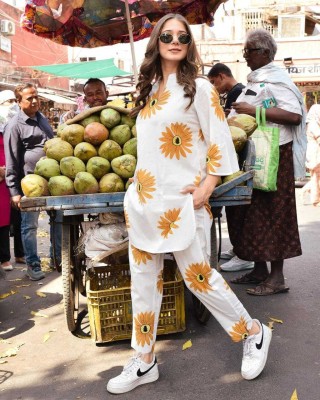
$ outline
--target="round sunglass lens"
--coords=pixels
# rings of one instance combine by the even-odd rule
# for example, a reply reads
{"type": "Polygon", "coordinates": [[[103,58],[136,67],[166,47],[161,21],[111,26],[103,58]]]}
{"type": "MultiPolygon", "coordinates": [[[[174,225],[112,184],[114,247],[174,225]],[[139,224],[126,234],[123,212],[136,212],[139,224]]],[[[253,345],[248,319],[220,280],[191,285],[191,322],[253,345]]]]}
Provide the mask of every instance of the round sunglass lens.
{"type": "Polygon", "coordinates": [[[165,33],[160,35],[160,39],[162,42],[167,44],[172,42],[173,38],[174,37],[170,34],[167,34],[165,33]]]}
{"type": "Polygon", "coordinates": [[[184,34],[180,35],[178,39],[181,44],[189,44],[191,40],[191,38],[189,34],[184,34]]]}

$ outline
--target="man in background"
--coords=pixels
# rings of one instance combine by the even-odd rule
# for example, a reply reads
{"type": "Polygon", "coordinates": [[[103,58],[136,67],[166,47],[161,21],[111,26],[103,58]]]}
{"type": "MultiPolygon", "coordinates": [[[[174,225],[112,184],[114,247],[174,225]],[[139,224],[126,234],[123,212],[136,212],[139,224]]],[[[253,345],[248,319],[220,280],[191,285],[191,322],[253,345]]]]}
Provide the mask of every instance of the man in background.
{"type": "Polygon", "coordinates": [[[210,81],[215,87],[220,95],[226,94],[226,100],[223,106],[226,116],[228,116],[231,108],[231,104],[236,101],[236,100],[241,93],[243,88],[246,87],[242,83],[238,83],[235,79],[229,67],[221,63],[216,63],[211,69],[208,74],[208,77],[210,81]]]}
{"type": "MultiPolygon", "coordinates": [[[[39,110],[40,104],[36,88],[30,83],[17,85],[14,92],[16,99],[20,109],[16,115],[12,118],[6,126],[4,132],[4,142],[6,161],[6,183],[10,192],[12,205],[16,208],[20,208],[20,201],[23,194],[21,187],[21,180],[25,175],[33,173],[38,160],[46,154],[43,149],[46,141],[54,136],[53,131],[48,121],[39,110]]],[[[27,267],[27,274],[31,280],[38,280],[42,279],[46,276],[41,269],[40,257],[37,252],[37,233],[39,212],[21,212],[21,227],[22,239],[27,267]]],[[[61,240],[56,237],[57,246],[60,246],[59,250],[61,255],[61,240]]]]}
{"type": "MultiPolygon", "coordinates": [[[[83,101],[87,104],[87,108],[90,108],[98,106],[102,106],[106,105],[109,93],[104,82],[97,78],[90,78],[83,86],[84,97],[83,101]]],[[[67,114],[62,115],[61,122],[64,122],[68,120],[73,118],[79,112],[72,110],[66,113],[67,114]]]]}
{"type": "MultiPolygon", "coordinates": [[[[234,77],[229,67],[221,63],[216,63],[211,69],[208,74],[208,77],[211,83],[213,84],[220,95],[226,94],[226,100],[223,106],[225,113],[226,117],[229,115],[231,108],[232,103],[235,102],[238,97],[242,92],[243,88],[245,87],[242,83],[238,83],[234,77]]],[[[220,266],[221,270],[227,272],[231,272],[250,269],[254,268],[254,263],[249,261],[243,260],[237,257],[232,248],[220,254],[220,259],[230,260],[220,266]]]]}

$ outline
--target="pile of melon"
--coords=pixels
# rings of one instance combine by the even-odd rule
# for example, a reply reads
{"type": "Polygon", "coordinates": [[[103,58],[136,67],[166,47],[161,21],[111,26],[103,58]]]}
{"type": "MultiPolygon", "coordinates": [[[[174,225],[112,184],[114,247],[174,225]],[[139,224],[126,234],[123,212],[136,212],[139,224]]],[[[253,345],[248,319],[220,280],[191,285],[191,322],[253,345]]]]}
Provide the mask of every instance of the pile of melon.
{"type": "Polygon", "coordinates": [[[108,193],[125,191],[130,183],[129,178],[133,177],[136,166],[137,148],[137,143],[135,125],[135,120],[128,115],[128,110],[116,107],[104,106],[95,107],[85,111],[58,127],[57,137],[49,140],[45,143],[44,149],[46,156],[41,158],[37,163],[33,174],[29,174],[23,178],[21,184],[23,191],[26,197],[53,196],[61,196],[77,194],[108,193]]]}
{"type": "Polygon", "coordinates": [[[231,133],[234,146],[237,153],[241,152],[244,147],[247,140],[257,128],[257,123],[255,118],[249,115],[245,114],[237,114],[227,119],[227,120],[231,133]]]}

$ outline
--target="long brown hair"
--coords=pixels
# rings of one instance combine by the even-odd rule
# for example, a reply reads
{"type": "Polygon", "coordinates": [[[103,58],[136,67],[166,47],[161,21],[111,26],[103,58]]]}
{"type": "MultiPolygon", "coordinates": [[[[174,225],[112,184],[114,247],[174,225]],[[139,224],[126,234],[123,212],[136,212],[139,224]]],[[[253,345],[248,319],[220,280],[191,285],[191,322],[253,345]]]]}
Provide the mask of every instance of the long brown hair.
{"type": "Polygon", "coordinates": [[[199,72],[199,68],[202,63],[189,25],[187,21],[182,15],[170,13],[166,15],[159,20],[152,32],[147,46],[144,60],[141,65],[138,79],[137,88],[139,94],[135,102],[135,108],[131,111],[133,116],[137,115],[140,110],[145,106],[151,90],[152,88],[152,82],[155,80],[160,80],[163,78],[160,58],[158,41],[164,25],[169,19],[175,19],[183,23],[187,32],[191,37],[191,41],[188,46],[188,50],[186,58],[180,61],[177,72],[177,82],[184,88],[185,96],[191,99],[187,108],[189,108],[193,102],[196,90],[195,80],[199,72]]]}

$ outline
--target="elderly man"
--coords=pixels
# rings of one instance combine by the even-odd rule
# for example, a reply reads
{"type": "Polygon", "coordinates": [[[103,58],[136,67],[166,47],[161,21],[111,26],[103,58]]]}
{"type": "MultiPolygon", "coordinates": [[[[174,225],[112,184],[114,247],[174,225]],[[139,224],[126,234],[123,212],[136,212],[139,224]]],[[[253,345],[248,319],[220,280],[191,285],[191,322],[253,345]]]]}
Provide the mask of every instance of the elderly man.
{"type": "MultiPolygon", "coordinates": [[[[22,196],[21,181],[24,176],[34,172],[35,165],[39,159],[45,155],[43,148],[45,143],[48,139],[53,138],[53,131],[47,119],[39,111],[40,104],[37,91],[33,84],[28,83],[18,85],[14,91],[20,110],[9,122],[4,131],[4,141],[6,161],[6,182],[10,192],[12,205],[17,208],[20,208],[20,201],[22,196]]],[[[27,266],[27,274],[31,280],[39,280],[46,277],[41,269],[40,258],[37,252],[37,233],[39,212],[21,212],[21,231],[27,266]]]]}

